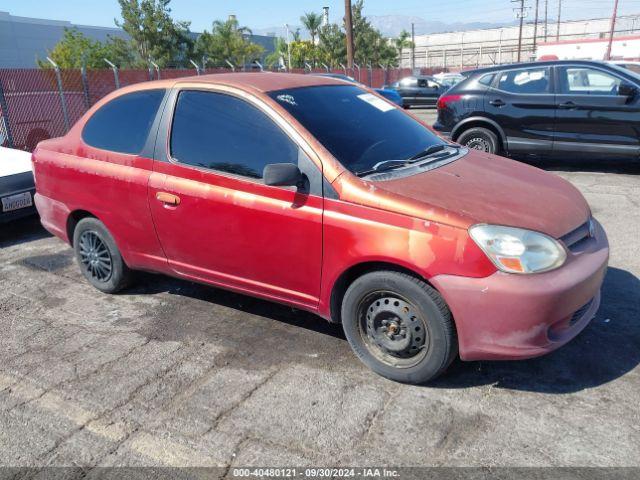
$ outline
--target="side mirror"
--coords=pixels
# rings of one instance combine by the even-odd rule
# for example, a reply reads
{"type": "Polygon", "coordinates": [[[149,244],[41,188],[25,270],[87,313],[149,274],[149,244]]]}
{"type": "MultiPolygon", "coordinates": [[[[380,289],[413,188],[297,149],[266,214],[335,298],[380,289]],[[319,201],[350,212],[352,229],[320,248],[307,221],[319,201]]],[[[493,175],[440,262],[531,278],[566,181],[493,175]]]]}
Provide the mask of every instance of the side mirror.
{"type": "Polygon", "coordinates": [[[264,167],[263,176],[264,184],[272,186],[298,186],[303,180],[303,176],[298,166],[291,163],[276,163],[274,164],[270,164],[264,167]]]}
{"type": "Polygon", "coordinates": [[[631,84],[623,82],[619,85],[618,90],[618,95],[628,97],[628,100],[630,100],[634,97],[635,97],[638,91],[637,87],[631,84]]]}

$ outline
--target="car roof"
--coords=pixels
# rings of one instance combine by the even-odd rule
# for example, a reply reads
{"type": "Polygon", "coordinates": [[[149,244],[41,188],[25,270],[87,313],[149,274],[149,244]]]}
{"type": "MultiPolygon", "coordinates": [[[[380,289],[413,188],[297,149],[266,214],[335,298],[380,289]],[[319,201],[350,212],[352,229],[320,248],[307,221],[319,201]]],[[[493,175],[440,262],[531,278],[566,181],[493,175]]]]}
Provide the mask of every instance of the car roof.
{"type": "Polygon", "coordinates": [[[607,62],[592,60],[551,60],[549,61],[545,61],[525,62],[509,64],[498,65],[460,72],[465,76],[468,76],[521,68],[537,67],[552,66],[571,65],[600,66],[607,65],[607,62]]]}
{"type": "Polygon", "coordinates": [[[429,75],[411,75],[403,77],[397,81],[401,81],[407,79],[426,79],[435,80],[435,78],[433,76],[429,75]]]}
{"type": "Polygon", "coordinates": [[[169,88],[183,84],[192,84],[197,83],[213,85],[222,85],[266,93],[271,91],[304,87],[328,85],[343,85],[345,81],[325,76],[311,75],[288,73],[264,72],[240,72],[235,73],[211,74],[177,78],[179,79],[159,80],[137,84],[127,87],[128,91],[156,88],[169,88]]]}

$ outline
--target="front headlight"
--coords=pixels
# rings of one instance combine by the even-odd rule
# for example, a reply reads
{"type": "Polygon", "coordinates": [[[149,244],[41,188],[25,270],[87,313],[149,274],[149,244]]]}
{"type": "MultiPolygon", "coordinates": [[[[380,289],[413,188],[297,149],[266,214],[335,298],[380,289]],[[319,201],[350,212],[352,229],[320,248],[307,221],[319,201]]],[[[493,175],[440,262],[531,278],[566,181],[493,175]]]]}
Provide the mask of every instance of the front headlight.
{"type": "Polygon", "coordinates": [[[551,270],[559,267],[566,261],[566,251],[558,241],[542,233],[513,227],[480,224],[473,226],[469,229],[470,236],[500,270],[509,273],[537,273],[551,270]]]}

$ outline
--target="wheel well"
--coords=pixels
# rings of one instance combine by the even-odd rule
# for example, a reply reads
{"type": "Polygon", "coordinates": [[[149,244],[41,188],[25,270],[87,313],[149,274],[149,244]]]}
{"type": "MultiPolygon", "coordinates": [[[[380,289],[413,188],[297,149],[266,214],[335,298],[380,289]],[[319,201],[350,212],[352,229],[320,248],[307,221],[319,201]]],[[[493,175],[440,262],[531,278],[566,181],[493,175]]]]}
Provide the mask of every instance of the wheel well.
{"type": "Polygon", "coordinates": [[[89,217],[96,218],[94,215],[87,211],[81,210],[75,210],[68,216],[67,221],[66,230],[67,228],[67,235],[69,242],[73,247],[73,237],[76,226],[82,219],[89,217]]]}
{"type": "Polygon", "coordinates": [[[417,273],[409,269],[396,264],[385,262],[364,262],[351,267],[341,274],[335,283],[332,289],[330,303],[330,309],[331,321],[335,323],[341,323],[341,306],[344,295],[351,284],[358,278],[365,274],[377,271],[384,270],[400,272],[407,274],[420,279],[425,282],[430,283],[426,279],[417,273]]]}
{"type": "Polygon", "coordinates": [[[489,123],[482,120],[476,120],[466,123],[456,132],[455,137],[451,140],[457,141],[460,136],[466,131],[472,128],[480,127],[485,128],[493,132],[496,136],[498,140],[500,149],[504,149],[504,145],[501,134],[497,128],[493,125],[489,123]]]}

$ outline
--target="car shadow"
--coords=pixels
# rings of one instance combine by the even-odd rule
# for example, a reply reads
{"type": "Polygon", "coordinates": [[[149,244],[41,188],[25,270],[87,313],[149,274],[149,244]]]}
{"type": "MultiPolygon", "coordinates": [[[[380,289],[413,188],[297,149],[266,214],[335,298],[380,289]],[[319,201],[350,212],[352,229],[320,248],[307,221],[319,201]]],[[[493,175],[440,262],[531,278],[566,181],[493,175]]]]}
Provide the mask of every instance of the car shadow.
{"type": "Polygon", "coordinates": [[[52,235],[43,228],[37,215],[32,216],[12,221],[0,225],[0,248],[5,248],[22,243],[38,240],[52,235]]]}
{"type": "MultiPolygon", "coordinates": [[[[530,360],[514,361],[488,361],[466,362],[456,360],[442,377],[424,386],[426,388],[463,388],[491,385],[497,388],[555,394],[572,393],[606,384],[633,370],[640,362],[640,351],[637,347],[640,342],[640,280],[628,271],[609,267],[603,287],[601,308],[595,318],[581,334],[566,345],[551,354],[530,360]]],[[[314,314],[267,301],[211,287],[159,275],[143,274],[138,286],[123,293],[139,295],[164,292],[227,307],[252,315],[262,317],[324,335],[340,342],[346,342],[341,326],[327,322],[314,314]]]]}
{"type": "Polygon", "coordinates": [[[464,388],[483,385],[492,385],[499,388],[556,394],[571,393],[599,386],[615,380],[636,368],[640,360],[640,279],[628,271],[610,267],[607,272],[602,292],[602,303],[597,315],[583,332],[570,342],[553,353],[535,359],[518,361],[497,361],[467,362],[455,361],[444,375],[427,386],[433,388],[464,388]]]}
{"type": "Polygon", "coordinates": [[[166,293],[206,302],[244,312],[248,314],[266,318],[346,341],[341,325],[331,323],[312,313],[258,298],[184,280],[174,278],[163,275],[139,272],[136,286],[121,293],[123,295],[142,295],[156,293],[166,293]]]}

